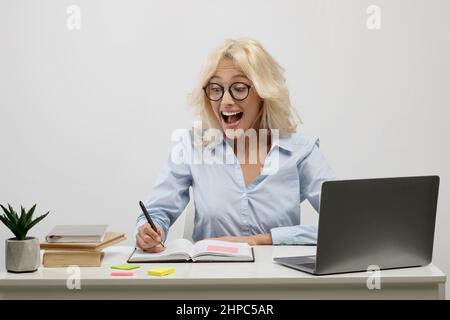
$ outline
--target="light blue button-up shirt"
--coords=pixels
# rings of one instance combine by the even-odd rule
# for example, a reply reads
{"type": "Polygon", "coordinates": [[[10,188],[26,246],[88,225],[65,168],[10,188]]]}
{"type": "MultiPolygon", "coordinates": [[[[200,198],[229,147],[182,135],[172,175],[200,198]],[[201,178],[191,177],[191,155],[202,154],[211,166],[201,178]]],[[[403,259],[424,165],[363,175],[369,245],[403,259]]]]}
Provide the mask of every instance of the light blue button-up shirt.
{"type": "MultiPolygon", "coordinates": [[[[228,140],[221,137],[207,147],[211,155],[223,159],[223,155],[234,157],[233,163],[200,163],[193,161],[186,161],[187,155],[200,155],[191,139],[185,139],[176,145],[158,178],[146,206],[154,222],[160,226],[167,236],[169,228],[183,211],[190,199],[188,190],[192,186],[195,208],[193,239],[197,241],[205,238],[225,236],[247,236],[271,233],[273,245],[315,244],[317,240],[317,225],[302,225],[300,217],[300,203],[306,198],[319,213],[320,205],[321,186],[324,181],[335,179],[333,171],[319,149],[319,139],[300,133],[296,133],[286,137],[281,137],[273,142],[265,160],[261,175],[246,187],[240,165],[228,140]]],[[[137,217],[137,228],[147,221],[142,213],[137,217]]]]}

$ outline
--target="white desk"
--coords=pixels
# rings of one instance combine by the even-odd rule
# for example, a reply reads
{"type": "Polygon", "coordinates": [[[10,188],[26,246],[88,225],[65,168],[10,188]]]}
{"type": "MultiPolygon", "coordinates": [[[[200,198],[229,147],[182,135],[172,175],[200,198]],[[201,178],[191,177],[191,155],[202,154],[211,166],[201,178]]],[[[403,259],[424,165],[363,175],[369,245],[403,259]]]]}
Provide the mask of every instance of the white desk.
{"type": "Polygon", "coordinates": [[[315,247],[307,246],[255,246],[255,263],[198,263],[142,264],[133,277],[111,277],[110,265],[125,263],[133,248],[116,246],[106,249],[102,267],[98,268],[81,268],[81,289],[67,289],[67,279],[71,276],[65,268],[40,268],[37,272],[25,274],[0,273],[0,299],[25,299],[29,298],[48,299],[89,299],[93,298],[104,299],[112,298],[119,299],[445,299],[445,274],[432,264],[425,267],[381,271],[381,289],[368,290],[367,285],[369,274],[365,272],[323,276],[314,276],[278,265],[272,262],[273,257],[282,256],[315,254],[315,247]],[[165,265],[175,266],[176,273],[165,277],[149,277],[146,272],[150,267],[165,265]]]}

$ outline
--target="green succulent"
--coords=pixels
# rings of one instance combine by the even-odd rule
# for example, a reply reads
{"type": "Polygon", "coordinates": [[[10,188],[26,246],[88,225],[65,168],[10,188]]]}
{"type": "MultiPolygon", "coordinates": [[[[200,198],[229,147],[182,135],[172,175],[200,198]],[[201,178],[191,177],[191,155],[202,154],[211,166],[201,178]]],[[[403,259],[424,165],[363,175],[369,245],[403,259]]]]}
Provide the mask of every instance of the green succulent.
{"type": "Polygon", "coordinates": [[[8,204],[9,210],[0,204],[0,205],[4,212],[4,214],[0,215],[0,219],[13,233],[15,235],[17,240],[25,240],[27,235],[28,231],[49,214],[49,212],[33,220],[32,219],[36,207],[36,203],[27,213],[21,205],[21,213],[20,218],[17,214],[12,207],[8,204]]]}

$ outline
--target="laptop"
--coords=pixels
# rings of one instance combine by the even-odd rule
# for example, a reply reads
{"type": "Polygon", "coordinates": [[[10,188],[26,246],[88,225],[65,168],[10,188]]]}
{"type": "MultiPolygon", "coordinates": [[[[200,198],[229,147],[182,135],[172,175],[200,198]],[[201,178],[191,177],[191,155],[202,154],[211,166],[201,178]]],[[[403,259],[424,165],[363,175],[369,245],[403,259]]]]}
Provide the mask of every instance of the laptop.
{"type": "Polygon", "coordinates": [[[432,255],[439,184],[439,176],[419,176],[415,177],[404,177],[369,179],[326,181],[322,185],[316,256],[274,257],[276,263],[295,269],[316,275],[366,271],[374,266],[384,269],[424,266],[431,263],[432,255]]]}

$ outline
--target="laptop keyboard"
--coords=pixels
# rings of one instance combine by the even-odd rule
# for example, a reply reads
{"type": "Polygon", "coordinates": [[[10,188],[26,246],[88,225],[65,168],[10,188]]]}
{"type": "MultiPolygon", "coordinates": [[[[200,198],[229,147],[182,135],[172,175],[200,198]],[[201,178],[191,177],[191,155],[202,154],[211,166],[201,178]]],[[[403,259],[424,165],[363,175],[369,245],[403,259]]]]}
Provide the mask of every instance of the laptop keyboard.
{"type": "Polygon", "coordinates": [[[314,256],[296,256],[292,257],[285,257],[275,258],[275,261],[292,268],[300,270],[305,269],[312,271],[314,271],[316,266],[316,257],[314,256]]]}
{"type": "Polygon", "coordinates": [[[302,266],[310,269],[314,269],[315,267],[315,263],[300,263],[297,265],[302,266]]]}
{"type": "Polygon", "coordinates": [[[316,262],[316,257],[314,256],[305,256],[307,257],[302,257],[299,263],[300,264],[304,265],[313,264],[313,266],[316,262]]]}

